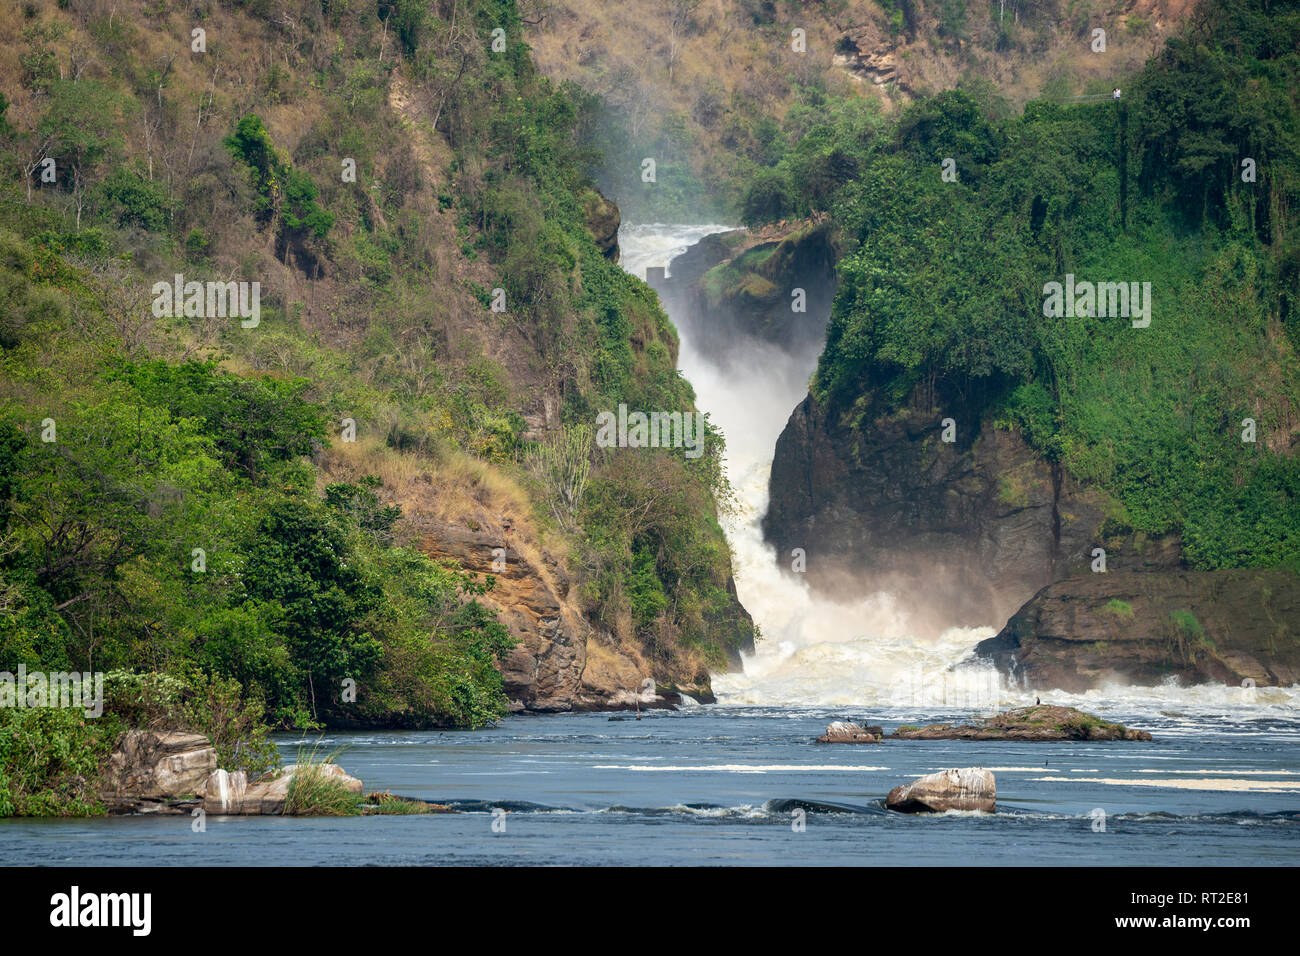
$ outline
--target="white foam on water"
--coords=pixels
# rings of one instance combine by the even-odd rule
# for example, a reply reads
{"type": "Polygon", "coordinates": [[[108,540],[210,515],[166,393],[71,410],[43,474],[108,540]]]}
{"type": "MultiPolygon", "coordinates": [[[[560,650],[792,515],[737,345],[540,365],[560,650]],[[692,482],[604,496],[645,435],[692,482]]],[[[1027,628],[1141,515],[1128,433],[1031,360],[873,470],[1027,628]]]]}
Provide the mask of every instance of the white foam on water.
{"type": "Polygon", "coordinates": [[[1279,793],[1300,792],[1300,784],[1284,781],[1209,778],[1193,779],[1183,778],[1151,779],[1099,778],[1045,776],[1034,779],[1041,782],[1091,783],[1106,785],[1231,792],[1279,793]]]}
{"type": "Polygon", "coordinates": [[[624,222],[619,229],[619,264],[626,271],[645,281],[647,266],[668,266],[670,260],[682,254],[690,247],[709,235],[732,230],[734,226],[712,224],[688,226],[665,224],[650,224],[634,225],[624,222]]]}
{"type": "Polygon", "coordinates": [[[715,772],[738,773],[799,772],[829,771],[840,772],[886,771],[892,769],[885,766],[847,765],[773,764],[758,765],[738,764],[718,764],[691,766],[684,765],[658,766],[635,764],[624,765],[596,765],[592,769],[603,769],[633,771],[676,772],[715,772]]]}

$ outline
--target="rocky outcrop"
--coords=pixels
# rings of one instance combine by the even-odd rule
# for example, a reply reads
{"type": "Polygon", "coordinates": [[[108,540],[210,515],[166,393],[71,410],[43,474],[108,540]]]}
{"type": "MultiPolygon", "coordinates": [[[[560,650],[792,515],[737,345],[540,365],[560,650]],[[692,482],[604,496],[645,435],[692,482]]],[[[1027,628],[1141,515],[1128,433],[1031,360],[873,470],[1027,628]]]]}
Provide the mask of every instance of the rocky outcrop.
{"type": "Polygon", "coordinates": [[[1257,686],[1293,684],[1300,680],[1300,578],[1290,572],[1270,570],[1225,570],[1210,572],[1178,571],[1122,571],[1072,576],[1042,589],[1012,617],[998,635],[977,645],[976,654],[994,662],[1009,677],[1027,687],[1078,692],[1112,682],[1152,685],[1173,677],[1185,683],[1253,681],[1257,686]]]}
{"type": "MultiPolygon", "coordinates": [[[[207,813],[256,815],[283,814],[290,785],[299,770],[298,764],[284,767],[250,784],[244,771],[229,772],[219,768],[216,750],[205,735],[180,731],[132,729],[122,733],[106,763],[100,797],[107,811],[114,814],[183,814],[201,808],[207,813]]],[[[333,763],[314,764],[325,778],[356,794],[362,794],[362,782],[333,763]]]]}
{"type": "Polygon", "coordinates": [[[621,220],[621,214],[618,206],[595,190],[588,190],[581,198],[587,228],[604,256],[615,262],[619,258],[618,233],[621,220]]]}
{"type": "MultiPolygon", "coordinates": [[[[538,559],[524,555],[510,542],[508,532],[475,531],[458,525],[416,518],[419,548],[433,558],[456,560],[464,570],[493,576],[497,585],[479,600],[498,611],[500,620],[519,643],[499,662],[507,695],[519,708],[541,712],[570,710],[576,698],[599,693],[602,687],[582,688],[587,661],[586,646],[590,628],[565,600],[570,584],[560,564],[544,552],[538,559]]],[[[640,685],[640,676],[631,687],[640,685]]]]}
{"type": "Polygon", "coordinates": [[[1152,739],[1148,732],[1126,728],[1122,724],[1108,722],[1070,707],[1038,705],[1010,710],[991,717],[976,725],[933,724],[922,728],[902,727],[891,736],[898,739],[935,739],[1045,741],[1085,740],[1096,741],[1126,740],[1147,741],[1152,739]]]}
{"type": "Polygon", "coordinates": [[[865,727],[852,722],[836,721],[827,726],[826,733],[817,739],[817,743],[858,743],[879,744],[882,739],[882,728],[869,726],[865,727]]]}
{"type": "Polygon", "coordinates": [[[833,58],[834,64],[845,70],[857,80],[869,82],[876,86],[892,84],[904,93],[912,96],[915,92],[909,81],[900,78],[900,41],[896,38],[883,38],[869,26],[853,28],[842,37],[833,58]]]}
{"type": "Polygon", "coordinates": [[[708,674],[701,672],[671,685],[657,683],[649,664],[636,649],[619,643],[610,635],[594,628],[578,608],[575,586],[560,563],[546,551],[514,538],[504,525],[490,526],[483,521],[476,530],[415,514],[406,521],[416,546],[434,558],[455,560],[466,571],[494,576],[495,587],[477,599],[498,612],[499,618],[518,643],[499,663],[505,690],[515,710],[541,713],[550,712],[670,708],[680,703],[683,693],[701,702],[713,702],[708,674]]]}
{"type": "MultiPolygon", "coordinates": [[[[243,770],[230,773],[224,770],[217,770],[209,776],[204,791],[203,809],[210,814],[277,815],[284,814],[291,784],[300,769],[295,763],[250,785],[243,770]]],[[[348,774],[340,766],[330,763],[311,765],[327,780],[340,786],[349,792],[360,795],[363,791],[362,781],[348,774]]]]}
{"type": "Polygon", "coordinates": [[[881,588],[917,598],[919,625],[940,629],[955,625],[999,625],[1037,591],[1072,568],[1086,567],[1103,517],[1101,502],[1037,455],[1016,432],[957,421],[955,443],[942,441],[946,412],[908,408],[888,414],[879,409],[856,426],[828,415],[811,394],[795,409],[777,443],[770,481],[771,502],[764,520],[764,534],[782,555],[801,547],[807,554],[806,580],[815,591],[838,598],[865,595],[881,588]]]}
{"type": "Polygon", "coordinates": [[[208,738],[200,734],[162,730],[128,730],[121,735],[107,761],[101,798],[110,812],[156,812],[166,809],[171,802],[191,800],[203,794],[209,777],[218,767],[217,755],[208,738]]]}
{"type": "Polygon", "coordinates": [[[836,288],[837,233],[828,220],[780,223],[757,234],[742,230],[708,236],[669,263],[671,275],[650,280],[668,309],[699,350],[724,363],[731,352],[747,358],[746,341],[759,341],[789,351],[820,350],[836,288]]]}
{"type": "Polygon", "coordinates": [[[992,813],[996,811],[996,787],[993,772],[980,768],[947,769],[924,776],[908,784],[893,788],[886,797],[886,808],[905,813],[958,811],[978,811],[992,813]]]}

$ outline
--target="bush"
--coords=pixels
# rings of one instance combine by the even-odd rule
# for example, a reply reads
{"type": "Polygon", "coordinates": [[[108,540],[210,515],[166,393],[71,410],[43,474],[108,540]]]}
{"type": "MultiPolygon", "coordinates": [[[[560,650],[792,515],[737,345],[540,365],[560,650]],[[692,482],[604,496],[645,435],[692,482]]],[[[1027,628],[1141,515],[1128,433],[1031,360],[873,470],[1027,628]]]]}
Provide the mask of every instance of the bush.
{"type": "Polygon", "coordinates": [[[796,201],[788,177],[783,170],[770,169],[759,172],[744,194],[742,201],[742,220],[747,225],[753,226],[786,218],[794,214],[796,209],[796,201]]]}
{"type": "Polygon", "coordinates": [[[325,767],[334,763],[335,754],[319,755],[316,747],[306,754],[300,750],[288,788],[283,813],[287,816],[342,816],[359,815],[362,811],[362,795],[350,791],[332,776],[326,773],[325,767]]]}
{"type": "Polygon", "coordinates": [[[279,765],[278,752],[263,721],[263,703],[255,697],[245,697],[238,681],[193,672],[181,675],[150,672],[135,673],[115,669],[105,674],[105,714],[113,714],[126,726],[134,728],[179,730],[206,735],[217,752],[219,765],[230,771],[244,770],[253,777],[279,765]]]}
{"type": "Polygon", "coordinates": [[[48,708],[0,708],[0,816],[85,816],[105,813],[96,792],[101,763],[106,759],[119,727],[116,721],[104,717],[89,719],[78,709],[48,708]]]}
{"type": "Polygon", "coordinates": [[[118,168],[101,186],[110,211],[119,226],[136,226],[150,231],[165,232],[171,221],[173,204],[160,183],[145,179],[130,169],[118,168]]]}

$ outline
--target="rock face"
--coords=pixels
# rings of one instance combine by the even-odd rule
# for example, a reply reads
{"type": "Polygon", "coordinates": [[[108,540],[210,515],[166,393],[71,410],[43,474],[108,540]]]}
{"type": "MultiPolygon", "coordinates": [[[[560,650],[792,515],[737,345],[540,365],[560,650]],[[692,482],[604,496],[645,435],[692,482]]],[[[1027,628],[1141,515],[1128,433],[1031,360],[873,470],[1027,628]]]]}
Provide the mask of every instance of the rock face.
{"type": "Polygon", "coordinates": [[[1268,570],[1193,571],[1185,567],[1177,534],[1148,538],[1107,518],[1102,495],[1075,482],[1028,447],[1018,432],[995,428],[991,422],[957,422],[955,444],[941,441],[943,415],[908,406],[888,414],[876,403],[853,425],[828,415],[811,395],[794,411],[776,446],[764,532],[781,555],[801,546],[807,553],[806,581],[816,592],[842,600],[887,589],[916,608],[912,623],[922,631],[985,624],[1003,628],[997,636],[981,643],[976,652],[1027,688],[1078,692],[1112,682],[1153,685],[1172,677],[1186,683],[1255,681],[1260,687],[1300,681],[1300,584],[1293,573],[1268,570]],[[1105,573],[1093,573],[1095,547],[1105,550],[1105,573]]]}
{"type": "Polygon", "coordinates": [[[204,735],[174,731],[128,730],[119,738],[107,763],[104,788],[101,797],[110,810],[117,812],[143,812],[159,809],[158,804],[203,794],[208,778],[217,767],[216,751],[204,735]]]}
{"type": "Polygon", "coordinates": [[[770,481],[771,502],[764,520],[764,534],[782,555],[799,546],[807,551],[806,581],[817,591],[832,597],[861,596],[883,588],[918,597],[928,618],[916,623],[938,629],[956,625],[999,625],[1037,591],[1070,568],[1086,567],[1103,514],[1094,498],[1040,458],[1015,432],[958,422],[956,444],[942,441],[944,414],[912,408],[869,417],[857,428],[830,418],[811,394],[795,409],[777,443],[770,481]]]}
{"type": "Polygon", "coordinates": [[[685,329],[700,350],[724,363],[730,353],[748,359],[753,353],[744,346],[747,339],[797,352],[821,349],[836,287],[837,237],[832,223],[824,220],[777,227],[757,235],[741,230],[707,237],[670,263],[671,276],[652,282],[677,323],[685,329]],[[796,301],[803,309],[794,311],[796,301]]]}
{"type": "Polygon", "coordinates": [[[1014,709],[994,716],[977,725],[932,724],[922,728],[900,728],[893,736],[898,739],[931,739],[1046,741],[1082,740],[1104,741],[1117,740],[1148,741],[1152,739],[1148,732],[1126,728],[1120,724],[1107,722],[1073,708],[1047,705],[1014,709]]]}
{"type": "Polygon", "coordinates": [[[610,260],[617,261],[619,256],[618,233],[621,220],[621,214],[618,206],[595,190],[589,190],[581,199],[588,229],[603,255],[610,260]]]}
{"type": "MultiPolygon", "coordinates": [[[[499,662],[506,693],[516,711],[545,712],[671,708],[686,694],[701,702],[713,702],[708,674],[701,671],[671,685],[655,683],[651,666],[636,649],[591,626],[578,608],[574,585],[559,562],[547,552],[512,540],[503,526],[491,527],[485,519],[476,530],[414,514],[406,524],[417,547],[434,558],[456,560],[464,570],[494,576],[497,585],[478,600],[497,610],[501,621],[519,643],[499,662]],[[504,568],[497,558],[503,554],[504,568]]],[[[734,653],[733,667],[739,665],[739,655],[734,653]]],[[[744,614],[737,601],[737,614],[744,614]]]]}
{"type": "Polygon", "coordinates": [[[1257,686],[1290,685],[1300,680],[1300,577],[1281,570],[1224,570],[1212,572],[1174,571],[1151,573],[1115,571],[1069,577],[1041,590],[1013,616],[999,634],[977,645],[976,652],[1025,687],[1079,692],[1111,681],[1154,685],[1172,676],[1186,683],[1254,681],[1257,686]]]}
{"type": "Polygon", "coordinates": [[[908,83],[899,80],[899,44],[897,40],[882,39],[866,26],[849,30],[841,40],[833,62],[859,80],[868,81],[877,86],[894,83],[902,92],[910,95],[914,92],[908,83]]]}
{"type": "Polygon", "coordinates": [[[978,811],[992,813],[996,811],[996,787],[993,772],[980,768],[947,769],[924,776],[908,784],[897,787],[890,791],[886,799],[887,808],[904,813],[930,812],[943,812],[951,810],[978,811]]]}
{"type": "Polygon", "coordinates": [[[877,744],[881,742],[882,736],[882,731],[880,727],[864,727],[852,722],[836,721],[828,725],[825,734],[817,739],[817,743],[860,743],[877,744]]]}
{"type": "MultiPolygon", "coordinates": [[[[206,812],[215,814],[274,815],[284,814],[290,784],[298,771],[297,764],[287,766],[273,776],[249,785],[244,771],[229,773],[224,770],[217,770],[208,778],[204,792],[203,808],[206,812]]],[[[348,774],[339,766],[327,763],[316,765],[326,777],[340,784],[350,792],[360,795],[363,791],[362,781],[348,774]]]]}
{"type": "Polygon", "coordinates": [[[557,562],[543,554],[540,562],[511,547],[508,535],[426,520],[420,523],[419,548],[436,559],[455,559],[464,570],[494,575],[496,587],[482,598],[483,603],[497,608],[502,622],[519,642],[500,663],[507,696],[527,709],[541,712],[569,710],[579,695],[586,664],[586,646],[589,627],[564,601],[570,582],[557,562]],[[493,564],[503,549],[505,566],[493,564]]]}

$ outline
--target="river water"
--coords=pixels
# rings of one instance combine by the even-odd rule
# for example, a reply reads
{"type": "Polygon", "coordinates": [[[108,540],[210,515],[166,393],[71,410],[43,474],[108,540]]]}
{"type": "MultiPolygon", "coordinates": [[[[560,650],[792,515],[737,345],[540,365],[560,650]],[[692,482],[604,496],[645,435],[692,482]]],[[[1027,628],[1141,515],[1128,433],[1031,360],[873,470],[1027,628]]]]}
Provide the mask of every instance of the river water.
{"type": "MultiPolygon", "coordinates": [[[[728,443],[727,465],[738,503],[724,523],[734,554],[738,593],[764,633],[741,674],[715,676],[718,705],[646,714],[642,720],[598,714],[509,717],[497,728],[474,732],[368,732],[326,734],[322,744],[367,787],[449,804],[463,812],[447,815],[326,819],[208,817],[201,833],[186,816],[59,821],[0,820],[0,863],[127,864],[412,864],[1159,865],[1295,864],[1300,858],[1300,688],[1111,687],[1079,695],[1043,692],[1046,702],[1071,705],[1154,733],[1154,742],[1046,743],[888,741],[880,745],[815,745],[830,719],[863,718],[886,727],[967,719],[1033,700],[985,667],[954,667],[1001,622],[977,622],[939,634],[922,634],[909,624],[907,603],[885,592],[841,604],[817,599],[795,575],[783,573],[760,537],[772,449],[789,413],[804,395],[817,354],[790,355],[750,343],[723,356],[697,354],[688,335],[693,316],[673,316],[683,330],[680,366],[728,443]],[[882,809],[887,790],[920,775],[955,766],[984,766],[997,777],[998,813],[904,816],[882,809]]],[[[721,226],[625,226],[620,236],[624,267],[641,276],[721,226]]],[[[283,736],[282,753],[291,763],[301,741],[283,736]]]]}
{"type": "MultiPolygon", "coordinates": [[[[680,865],[1018,865],[1289,864],[1300,858],[1300,724],[1285,706],[1260,704],[1251,716],[1233,716],[1226,708],[1177,716],[1108,709],[1105,714],[1154,732],[1152,743],[1012,744],[998,742],[888,741],[880,745],[816,745],[813,740],[841,710],[737,706],[699,707],[614,721],[601,714],[510,717],[499,728],[473,732],[399,732],[328,734],[324,746],[344,749],[338,761],[372,788],[453,804],[462,814],[352,818],[208,817],[200,834],[187,816],[58,821],[0,821],[0,860],[6,864],[297,865],[551,864],[680,865]],[[883,795],[901,782],[945,767],[976,765],[993,769],[999,790],[997,814],[900,815],[882,809],[883,795]]],[[[891,730],[899,723],[961,718],[962,711],[870,711],[891,730]]],[[[285,739],[284,757],[292,761],[297,743],[285,739]]]]}

